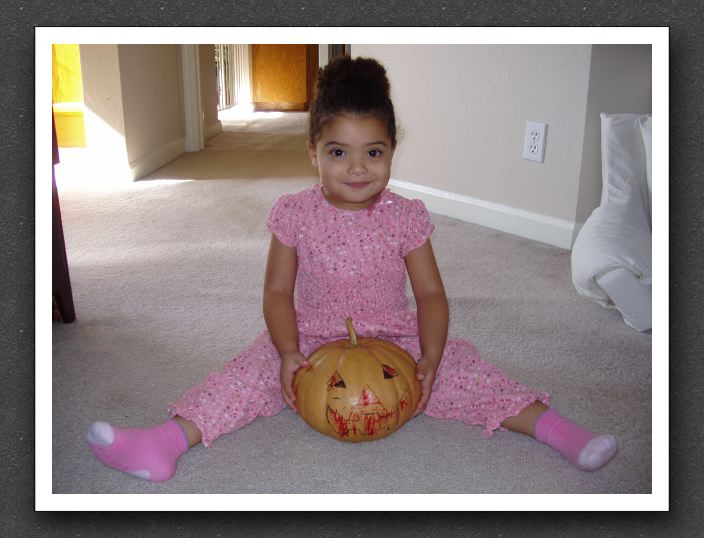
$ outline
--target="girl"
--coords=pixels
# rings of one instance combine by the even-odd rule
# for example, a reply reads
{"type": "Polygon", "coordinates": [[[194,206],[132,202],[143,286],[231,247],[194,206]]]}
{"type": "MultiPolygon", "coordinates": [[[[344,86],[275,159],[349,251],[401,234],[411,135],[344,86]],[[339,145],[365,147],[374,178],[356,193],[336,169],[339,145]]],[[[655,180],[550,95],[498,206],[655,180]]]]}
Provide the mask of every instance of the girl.
{"type": "Polygon", "coordinates": [[[169,406],[170,421],[148,429],[119,429],[101,421],[92,424],[87,435],[88,446],[102,463],[142,478],[163,482],[173,476],[178,458],[198,442],[209,447],[218,436],[242,427],[259,416],[272,416],[287,406],[296,411],[296,398],[291,386],[295,370],[308,367],[306,356],[326,342],[346,338],[345,318],[353,317],[358,334],[389,340],[407,350],[417,360],[417,376],[421,384],[421,397],[415,412],[484,426],[485,436],[502,427],[531,436],[552,447],[581,470],[597,470],[613,457],[617,449],[615,438],[586,431],[548,407],[549,395],[528,388],[481,360],[475,347],[466,340],[447,340],[448,304],[429,238],[434,228],[422,201],[405,199],[387,190],[396,142],[395,116],[385,69],[373,59],[342,57],[319,71],[316,97],[310,110],[308,152],[321,182],[297,194],[280,196],[271,212],[267,227],[272,233],[264,284],[263,309],[267,330],[216,373],[169,406]],[[418,310],[409,310],[405,294],[407,271],[418,310]]]}

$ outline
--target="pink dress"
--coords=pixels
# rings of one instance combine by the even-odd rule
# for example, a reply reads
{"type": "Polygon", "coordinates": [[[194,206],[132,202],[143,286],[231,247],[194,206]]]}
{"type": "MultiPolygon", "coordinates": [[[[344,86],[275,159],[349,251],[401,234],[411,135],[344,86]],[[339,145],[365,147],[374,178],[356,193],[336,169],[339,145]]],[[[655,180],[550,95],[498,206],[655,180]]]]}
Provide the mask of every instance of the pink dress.
{"type": "MultiPolygon", "coordinates": [[[[347,337],[346,318],[351,316],[358,336],[386,339],[407,350],[417,360],[421,358],[416,313],[408,307],[404,256],[428,240],[434,228],[421,200],[408,200],[386,189],[369,209],[358,211],[341,210],[328,203],[318,184],[299,193],[280,196],[272,209],[267,227],[284,245],[297,248],[298,264],[295,298],[300,349],[305,356],[325,343],[347,337]]],[[[280,358],[265,330],[246,348],[229,361],[220,372],[210,374],[205,381],[188,391],[177,403],[169,405],[169,414],[192,420],[202,433],[202,443],[209,447],[218,436],[244,426],[259,416],[273,416],[284,408],[279,379],[280,358]]],[[[455,339],[447,342],[425,413],[434,417],[460,420],[468,424],[484,426],[484,435],[491,435],[504,419],[516,415],[526,406],[537,400],[549,403],[548,394],[531,390],[480,359],[477,349],[470,341],[455,339]]]]}

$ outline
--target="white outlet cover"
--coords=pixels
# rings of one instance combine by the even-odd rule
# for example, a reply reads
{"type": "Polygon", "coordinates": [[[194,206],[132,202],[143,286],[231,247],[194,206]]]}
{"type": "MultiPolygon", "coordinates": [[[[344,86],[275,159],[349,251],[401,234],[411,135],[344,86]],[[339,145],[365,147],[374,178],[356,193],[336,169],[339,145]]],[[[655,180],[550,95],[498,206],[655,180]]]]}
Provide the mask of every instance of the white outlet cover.
{"type": "Polygon", "coordinates": [[[527,121],[524,141],[523,154],[524,159],[542,163],[544,162],[545,147],[547,126],[545,123],[527,121]]]}

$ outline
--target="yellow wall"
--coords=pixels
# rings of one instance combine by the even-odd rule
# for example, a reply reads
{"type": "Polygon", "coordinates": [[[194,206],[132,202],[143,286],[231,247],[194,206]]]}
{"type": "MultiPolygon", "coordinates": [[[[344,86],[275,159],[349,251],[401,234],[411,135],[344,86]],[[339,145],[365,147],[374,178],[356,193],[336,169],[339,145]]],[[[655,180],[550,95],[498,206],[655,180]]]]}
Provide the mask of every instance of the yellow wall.
{"type": "Polygon", "coordinates": [[[83,92],[80,60],[79,45],[52,45],[52,99],[59,147],[86,147],[84,116],[83,111],[83,92]]]}

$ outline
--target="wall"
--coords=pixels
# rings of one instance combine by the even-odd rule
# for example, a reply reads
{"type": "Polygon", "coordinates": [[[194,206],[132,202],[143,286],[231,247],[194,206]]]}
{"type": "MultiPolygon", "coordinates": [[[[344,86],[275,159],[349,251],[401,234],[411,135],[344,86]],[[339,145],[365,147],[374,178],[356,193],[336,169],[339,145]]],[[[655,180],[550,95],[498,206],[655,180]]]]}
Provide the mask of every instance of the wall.
{"type": "MultiPolygon", "coordinates": [[[[592,174],[600,166],[599,147],[592,130],[585,129],[589,103],[597,103],[592,94],[612,94],[618,81],[604,76],[590,81],[593,49],[591,45],[360,45],[352,44],[352,56],[374,56],[386,66],[391,82],[401,136],[394,163],[393,178],[409,183],[404,193],[424,199],[431,210],[567,248],[571,246],[581,191],[587,192],[579,211],[585,212],[594,189],[600,189],[600,177],[592,174]],[[548,123],[545,159],[543,164],[524,160],[521,153],[527,120],[548,123]],[[589,165],[583,164],[583,157],[590,159],[589,165]]],[[[606,59],[614,50],[596,49],[597,64],[607,74],[606,59]]],[[[616,92],[625,95],[629,91],[625,88],[616,92]]]]}
{"type": "Polygon", "coordinates": [[[52,45],[52,102],[57,103],[82,103],[83,99],[83,92],[80,68],[80,57],[79,46],[74,44],[52,45]]]}
{"type": "Polygon", "coordinates": [[[135,177],[141,177],[183,153],[184,133],[182,114],[181,79],[179,45],[118,45],[125,127],[125,134],[129,163],[135,177]]]}
{"type": "MultiPolygon", "coordinates": [[[[107,180],[140,179],[184,153],[185,149],[180,45],[80,45],[86,124],[87,151],[84,164],[86,168],[95,166],[101,172],[95,176],[107,180]]],[[[217,119],[217,89],[212,45],[200,45],[199,50],[202,112],[206,137],[220,131],[222,127],[217,119]]]]}
{"type": "Polygon", "coordinates": [[[650,113],[652,109],[652,50],[650,45],[594,45],[592,49],[588,98],[585,122],[585,141],[580,174],[580,186],[575,218],[576,223],[575,235],[592,211],[599,205],[602,189],[600,139],[600,113],[650,113]]]}
{"type": "Polygon", "coordinates": [[[83,112],[83,88],[82,83],[79,44],[53,44],[52,49],[52,99],[57,141],[59,147],[86,147],[85,123],[83,112]]]}
{"type": "Polygon", "coordinates": [[[131,173],[128,163],[125,135],[125,125],[122,101],[122,89],[118,45],[80,45],[81,68],[83,87],[87,152],[84,164],[86,168],[99,167],[100,174],[96,176],[96,181],[104,181],[112,178],[119,179],[131,173]]]}

